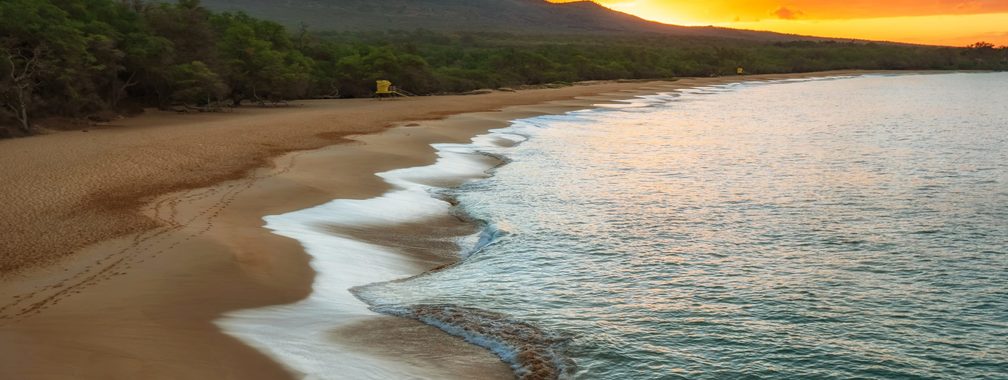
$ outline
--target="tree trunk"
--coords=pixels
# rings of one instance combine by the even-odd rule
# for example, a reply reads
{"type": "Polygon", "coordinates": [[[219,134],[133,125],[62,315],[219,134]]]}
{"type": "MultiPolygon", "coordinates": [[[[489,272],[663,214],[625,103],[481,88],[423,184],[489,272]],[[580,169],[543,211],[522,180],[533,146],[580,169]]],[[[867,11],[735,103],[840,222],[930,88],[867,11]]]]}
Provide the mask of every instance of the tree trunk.
{"type": "Polygon", "coordinates": [[[16,100],[11,101],[6,104],[7,108],[13,113],[15,118],[18,122],[18,127],[27,134],[30,134],[31,130],[30,125],[30,120],[28,114],[28,105],[24,97],[24,93],[23,88],[19,86],[15,86],[14,90],[16,93],[16,100]]]}
{"type": "Polygon", "coordinates": [[[136,72],[133,72],[125,82],[120,86],[113,84],[113,92],[110,104],[113,109],[117,108],[119,103],[125,96],[126,92],[128,88],[138,84],[138,82],[133,81],[136,75],[136,72]]]}
{"type": "Polygon", "coordinates": [[[241,105],[242,100],[244,100],[242,96],[236,92],[233,92],[230,97],[230,98],[232,102],[232,106],[236,108],[240,107],[241,105]]]}
{"type": "Polygon", "coordinates": [[[31,127],[30,122],[27,111],[27,105],[22,102],[20,106],[20,112],[17,118],[19,119],[21,130],[28,134],[32,133],[31,132],[31,127]]]}

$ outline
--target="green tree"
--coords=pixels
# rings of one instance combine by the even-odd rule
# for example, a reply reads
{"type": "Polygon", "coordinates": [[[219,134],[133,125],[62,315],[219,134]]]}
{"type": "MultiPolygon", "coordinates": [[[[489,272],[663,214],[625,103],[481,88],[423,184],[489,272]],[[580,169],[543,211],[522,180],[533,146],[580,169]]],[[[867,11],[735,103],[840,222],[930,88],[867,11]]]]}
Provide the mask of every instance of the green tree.
{"type": "Polygon", "coordinates": [[[175,65],[169,70],[169,77],[172,81],[172,87],[171,100],[185,104],[210,105],[220,100],[227,92],[227,87],[219,76],[204,63],[199,61],[194,61],[190,63],[175,65]]]}
{"type": "Polygon", "coordinates": [[[0,91],[4,104],[3,108],[19,122],[19,128],[26,132],[30,132],[31,116],[37,113],[71,114],[76,110],[65,106],[87,94],[89,78],[74,78],[77,74],[85,71],[85,63],[89,58],[83,34],[70,20],[66,12],[46,1],[20,0],[6,0],[0,3],[0,62],[2,77],[0,91]],[[51,100],[61,98],[65,101],[57,102],[51,100]]]}
{"type": "Polygon", "coordinates": [[[293,49],[293,45],[282,26],[269,22],[254,19],[244,14],[223,14],[214,19],[214,23],[221,36],[219,41],[220,53],[226,64],[226,79],[231,88],[231,98],[235,104],[249,99],[261,102],[268,100],[278,100],[304,96],[310,86],[314,62],[300,52],[293,49]]]}

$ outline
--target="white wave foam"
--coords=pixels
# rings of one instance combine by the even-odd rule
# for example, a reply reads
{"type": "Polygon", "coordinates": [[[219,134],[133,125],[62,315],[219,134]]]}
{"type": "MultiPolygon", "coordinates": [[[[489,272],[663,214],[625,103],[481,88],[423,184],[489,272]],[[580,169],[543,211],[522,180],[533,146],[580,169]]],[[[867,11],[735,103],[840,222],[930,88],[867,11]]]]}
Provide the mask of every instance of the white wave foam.
{"type": "MultiPolygon", "coordinates": [[[[275,233],[298,240],[312,257],[311,265],[316,273],[310,297],[296,303],[232,312],[215,321],[222,330],[269,355],[279,362],[311,379],[360,378],[408,378],[416,375],[400,363],[358,352],[330,336],[330,332],[378,316],[348,291],[352,287],[416,275],[416,262],[394,250],[335,235],[330,230],[332,226],[383,225],[416,221],[450,212],[451,204],[430,196],[433,182],[482,177],[490,165],[478,149],[493,145],[491,137],[484,135],[473,139],[473,144],[435,144],[439,159],[430,166],[394,170],[377,174],[396,188],[376,198],[361,200],[337,200],[312,208],[264,218],[267,227],[275,233]]],[[[494,135],[501,138],[514,139],[514,135],[494,135]]]]}

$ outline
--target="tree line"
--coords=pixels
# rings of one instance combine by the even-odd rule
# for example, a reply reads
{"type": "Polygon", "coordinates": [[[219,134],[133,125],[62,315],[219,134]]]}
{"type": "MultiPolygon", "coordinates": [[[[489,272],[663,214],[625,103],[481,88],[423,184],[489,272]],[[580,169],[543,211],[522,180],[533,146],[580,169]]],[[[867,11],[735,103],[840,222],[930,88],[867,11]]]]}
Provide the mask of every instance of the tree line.
{"type": "Polygon", "coordinates": [[[213,110],[245,104],[268,104],[306,97],[371,97],[376,79],[388,79],[416,94],[456,93],[482,88],[612,79],[653,79],[731,74],[741,64],[750,73],[802,72],[837,69],[1008,69],[1008,48],[983,43],[957,48],[868,43],[810,42],[769,43],[696,37],[686,38],[652,35],[532,35],[498,33],[409,31],[342,33],[310,32],[306,26],[294,30],[240,13],[215,13],[203,8],[198,0],[179,0],[173,4],[133,0],[3,0],[0,7],[0,125],[14,126],[6,135],[31,134],[33,120],[52,116],[101,119],[108,115],[150,107],[213,110]]]}

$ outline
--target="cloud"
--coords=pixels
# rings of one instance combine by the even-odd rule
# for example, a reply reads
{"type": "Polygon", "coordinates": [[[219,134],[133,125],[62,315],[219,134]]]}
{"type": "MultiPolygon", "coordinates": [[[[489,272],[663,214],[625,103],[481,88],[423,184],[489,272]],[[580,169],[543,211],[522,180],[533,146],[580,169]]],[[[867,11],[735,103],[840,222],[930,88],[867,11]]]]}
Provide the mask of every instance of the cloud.
{"type": "Polygon", "coordinates": [[[805,14],[799,10],[793,10],[784,6],[781,6],[775,11],[771,13],[781,19],[788,20],[794,20],[805,14]]]}

